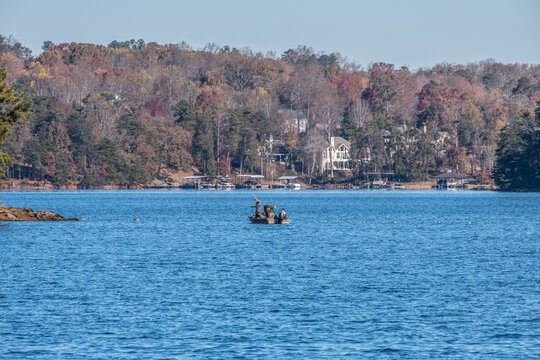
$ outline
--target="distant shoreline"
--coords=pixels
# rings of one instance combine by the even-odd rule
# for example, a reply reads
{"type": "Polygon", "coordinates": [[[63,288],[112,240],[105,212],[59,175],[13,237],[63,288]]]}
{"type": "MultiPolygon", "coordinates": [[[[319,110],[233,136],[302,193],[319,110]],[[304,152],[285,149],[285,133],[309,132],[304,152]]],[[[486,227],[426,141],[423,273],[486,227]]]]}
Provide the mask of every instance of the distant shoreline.
{"type": "MultiPolygon", "coordinates": [[[[39,181],[24,183],[17,181],[8,180],[0,184],[0,191],[27,190],[49,191],[52,190],[187,190],[198,191],[191,189],[185,189],[180,186],[182,185],[161,186],[137,185],[126,186],[112,185],[106,185],[98,187],[81,187],[74,185],[56,187],[44,181],[39,181]]],[[[348,184],[340,184],[308,185],[302,184],[302,188],[294,191],[303,190],[363,190],[359,186],[355,186],[348,184]]],[[[436,190],[435,183],[429,182],[412,182],[410,183],[402,183],[397,187],[390,189],[380,189],[383,190],[436,190]]],[[[468,185],[466,188],[458,190],[468,190],[495,191],[500,190],[494,185],[489,184],[485,185],[468,185]]],[[[258,191],[269,190],[284,190],[273,188],[269,189],[253,189],[258,191]]],[[[241,190],[250,190],[248,189],[231,189],[222,191],[241,190]]],[[[379,190],[377,189],[368,189],[371,190],[379,190]]]]}

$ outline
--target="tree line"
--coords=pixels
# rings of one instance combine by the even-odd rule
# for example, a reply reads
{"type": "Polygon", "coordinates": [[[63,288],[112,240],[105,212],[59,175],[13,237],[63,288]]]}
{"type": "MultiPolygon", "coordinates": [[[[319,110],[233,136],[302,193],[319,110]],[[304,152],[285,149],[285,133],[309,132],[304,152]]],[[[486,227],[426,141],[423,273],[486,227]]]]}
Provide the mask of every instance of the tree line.
{"type": "MultiPolygon", "coordinates": [[[[509,177],[501,160],[508,152],[500,150],[519,139],[510,132],[524,133],[521,128],[533,128],[532,136],[520,138],[529,145],[534,139],[535,103],[540,99],[540,65],[504,64],[489,60],[464,65],[444,64],[414,70],[385,63],[374,63],[364,67],[348,62],[337,53],[323,54],[305,46],[287,50],[280,56],[210,44],[196,51],[184,43],[162,45],[142,40],[113,41],[107,46],[77,43],[56,44],[45,40],[41,55],[32,58],[30,51],[11,37],[0,36],[0,67],[7,69],[5,82],[34,103],[27,122],[14,125],[13,134],[1,148],[14,159],[6,174],[14,178],[47,180],[56,185],[96,186],[145,184],[177,171],[212,175],[242,173],[297,173],[322,182],[330,178],[321,165],[321,157],[332,136],[341,136],[351,143],[351,171],[332,174],[339,178],[362,178],[368,172],[393,172],[395,181],[424,180],[439,172],[451,170],[472,175],[485,183],[494,178],[503,188],[522,187],[533,181],[528,177],[517,185],[504,185],[509,177]],[[268,155],[270,139],[282,141],[286,153],[284,163],[271,163],[268,155]],[[300,116],[305,120],[305,130],[296,121],[300,116]]],[[[529,159],[518,167],[520,174],[528,166],[537,166],[537,150],[527,147],[519,156],[529,159]]]]}

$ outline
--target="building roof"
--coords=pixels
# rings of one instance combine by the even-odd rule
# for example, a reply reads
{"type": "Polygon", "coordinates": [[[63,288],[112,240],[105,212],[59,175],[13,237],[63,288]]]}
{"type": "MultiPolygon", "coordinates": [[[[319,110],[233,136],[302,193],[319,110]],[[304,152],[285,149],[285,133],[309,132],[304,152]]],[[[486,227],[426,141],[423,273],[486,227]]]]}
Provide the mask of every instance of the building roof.
{"type": "Polygon", "coordinates": [[[242,175],[237,175],[235,176],[240,177],[257,178],[264,178],[264,176],[262,175],[254,175],[246,174],[240,174],[242,175]]]}
{"type": "Polygon", "coordinates": [[[338,148],[342,145],[344,144],[347,148],[349,148],[351,147],[351,143],[342,137],[336,136],[337,137],[333,137],[334,144],[334,148],[338,148]]]}
{"type": "Polygon", "coordinates": [[[298,178],[298,176],[282,176],[277,179],[279,180],[293,180],[298,178]]]}
{"type": "Polygon", "coordinates": [[[220,179],[225,178],[224,176],[220,175],[215,176],[205,175],[195,175],[191,176],[183,177],[183,179],[220,179]]]}
{"type": "Polygon", "coordinates": [[[186,176],[188,177],[183,177],[183,179],[203,179],[209,177],[207,176],[186,176]]]}
{"type": "Polygon", "coordinates": [[[442,173],[436,176],[435,177],[435,178],[440,179],[461,179],[468,178],[468,176],[467,175],[455,173],[450,171],[451,172],[448,172],[442,173]]]}

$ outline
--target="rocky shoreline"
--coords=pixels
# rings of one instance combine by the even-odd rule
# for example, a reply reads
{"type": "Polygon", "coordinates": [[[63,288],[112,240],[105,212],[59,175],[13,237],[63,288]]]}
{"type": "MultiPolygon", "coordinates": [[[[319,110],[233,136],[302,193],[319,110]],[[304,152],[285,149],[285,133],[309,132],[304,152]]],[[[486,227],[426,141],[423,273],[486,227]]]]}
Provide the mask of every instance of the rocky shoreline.
{"type": "Polygon", "coordinates": [[[51,211],[43,210],[36,211],[31,209],[25,208],[19,208],[7,207],[0,204],[0,221],[79,221],[79,218],[66,218],[59,214],[55,213],[51,211]]]}

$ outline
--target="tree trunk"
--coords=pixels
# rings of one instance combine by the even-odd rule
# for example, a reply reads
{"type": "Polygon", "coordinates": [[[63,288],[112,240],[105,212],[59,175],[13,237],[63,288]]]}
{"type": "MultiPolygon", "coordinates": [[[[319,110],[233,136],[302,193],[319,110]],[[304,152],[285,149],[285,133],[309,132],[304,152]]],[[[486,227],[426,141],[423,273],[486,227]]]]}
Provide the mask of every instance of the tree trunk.
{"type": "Polygon", "coordinates": [[[334,172],[333,165],[334,167],[333,160],[333,151],[330,151],[330,165],[331,175],[331,179],[335,178],[334,177],[334,172]]]}
{"type": "Polygon", "coordinates": [[[227,151],[227,169],[229,176],[231,173],[231,164],[230,155],[230,151],[227,151]]]}

